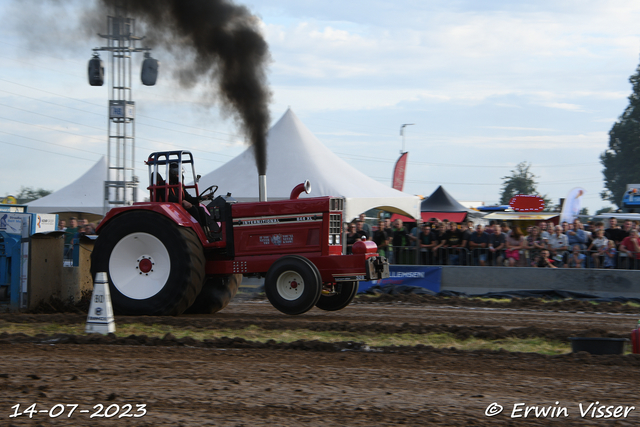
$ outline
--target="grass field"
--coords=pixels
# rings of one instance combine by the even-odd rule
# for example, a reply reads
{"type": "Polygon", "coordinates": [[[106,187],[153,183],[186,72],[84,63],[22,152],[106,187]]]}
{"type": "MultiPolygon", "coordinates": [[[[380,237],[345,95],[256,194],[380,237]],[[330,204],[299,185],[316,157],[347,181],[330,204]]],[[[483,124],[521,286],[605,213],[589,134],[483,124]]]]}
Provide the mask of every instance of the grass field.
{"type": "MultiPolygon", "coordinates": [[[[318,332],[301,329],[291,330],[268,330],[255,326],[239,329],[208,329],[178,328],[167,325],[147,325],[132,323],[130,324],[117,324],[115,336],[126,337],[132,335],[145,335],[149,337],[162,337],[169,333],[178,338],[189,337],[197,340],[212,339],[224,337],[237,338],[258,342],[266,342],[270,340],[286,343],[302,340],[315,340],[325,342],[353,341],[363,343],[371,347],[406,346],[425,345],[441,348],[454,348],[462,350],[475,350],[479,349],[494,350],[501,349],[512,352],[528,352],[552,355],[571,352],[570,344],[539,338],[508,338],[497,340],[485,340],[472,337],[465,340],[458,339],[447,333],[419,334],[400,334],[336,332],[332,331],[318,332]]],[[[29,324],[18,324],[3,322],[0,325],[0,331],[8,333],[21,333],[31,336],[42,334],[50,335],[58,333],[78,335],[84,335],[85,325],[29,324]]]]}

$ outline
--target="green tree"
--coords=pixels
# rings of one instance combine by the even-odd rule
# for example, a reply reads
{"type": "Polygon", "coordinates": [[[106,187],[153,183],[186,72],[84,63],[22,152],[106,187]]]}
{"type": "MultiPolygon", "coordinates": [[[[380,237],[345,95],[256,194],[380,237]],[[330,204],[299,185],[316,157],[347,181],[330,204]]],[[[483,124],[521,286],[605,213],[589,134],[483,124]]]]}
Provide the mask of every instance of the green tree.
{"type": "Polygon", "coordinates": [[[623,113],[612,127],[609,133],[609,148],[600,155],[600,161],[604,167],[603,171],[605,190],[600,194],[602,199],[613,203],[620,207],[627,184],[640,182],[640,144],[640,65],[629,79],[633,88],[632,94],[628,97],[629,104],[623,113]]]}
{"type": "Polygon", "coordinates": [[[36,189],[29,187],[21,187],[19,192],[16,197],[18,204],[24,204],[43,197],[48,195],[52,193],[52,191],[43,189],[42,188],[36,189]]]}
{"type": "Polygon", "coordinates": [[[600,214],[613,212],[615,210],[611,207],[604,207],[602,208],[597,210],[595,214],[596,215],[600,215],[600,214]]]}
{"type": "Polygon", "coordinates": [[[545,201],[545,207],[544,212],[560,212],[561,210],[561,206],[560,202],[556,203],[554,203],[549,199],[547,199],[545,195],[543,198],[545,201]]]}
{"type": "Polygon", "coordinates": [[[535,180],[536,176],[531,173],[530,170],[531,165],[526,162],[522,162],[517,165],[515,169],[511,171],[511,175],[503,177],[503,185],[500,196],[500,204],[508,204],[512,197],[517,194],[536,195],[538,194],[536,187],[537,183],[535,180]]]}

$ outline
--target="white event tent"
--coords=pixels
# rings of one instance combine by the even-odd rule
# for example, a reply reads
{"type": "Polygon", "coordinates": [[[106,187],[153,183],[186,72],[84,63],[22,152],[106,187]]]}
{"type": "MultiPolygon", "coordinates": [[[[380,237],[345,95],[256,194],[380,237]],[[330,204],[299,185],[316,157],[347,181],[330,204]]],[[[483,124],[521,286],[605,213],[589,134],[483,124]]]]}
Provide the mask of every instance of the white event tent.
{"type": "MultiPolygon", "coordinates": [[[[337,156],[318,140],[289,108],[282,117],[269,131],[267,138],[267,200],[288,199],[293,188],[308,179],[311,184],[311,194],[303,193],[300,197],[332,196],[345,198],[344,220],[349,221],[369,209],[376,208],[417,218],[420,214],[420,197],[398,191],[380,183],[362,173],[337,156]]],[[[254,156],[253,147],[249,148],[219,168],[201,178],[198,186],[202,189],[214,184],[219,186],[220,195],[230,192],[237,201],[257,201],[259,197],[258,172],[254,156]]]]}
{"type": "Polygon", "coordinates": [[[107,162],[104,155],[95,165],[79,178],[65,187],[46,196],[28,203],[28,212],[39,213],[64,213],[68,212],[93,214],[102,216],[106,214],[104,203],[104,182],[107,175],[107,162]]]}

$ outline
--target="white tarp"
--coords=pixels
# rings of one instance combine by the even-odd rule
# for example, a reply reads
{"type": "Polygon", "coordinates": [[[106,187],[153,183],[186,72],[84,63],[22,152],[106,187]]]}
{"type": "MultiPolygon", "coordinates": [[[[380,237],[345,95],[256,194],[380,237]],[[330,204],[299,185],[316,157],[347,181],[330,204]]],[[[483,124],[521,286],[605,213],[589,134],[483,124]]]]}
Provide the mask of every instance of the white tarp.
{"type": "MultiPolygon", "coordinates": [[[[374,180],[351,166],[332,152],[318,140],[289,108],[281,119],[270,129],[267,138],[267,200],[287,199],[295,186],[307,180],[311,182],[311,193],[307,196],[304,192],[300,197],[332,196],[345,198],[344,220],[349,221],[371,208],[378,208],[416,218],[420,216],[420,198],[395,190],[374,180]]],[[[251,147],[224,165],[201,178],[198,186],[202,189],[214,184],[219,186],[218,194],[225,194],[230,191],[233,197],[239,201],[255,201],[259,199],[258,186],[258,171],[251,147]]]]}
{"type": "Polygon", "coordinates": [[[107,165],[106,158],[103,156],[96,164],[83,175],[75,181],[59,190],[52,193],[44,197],[28,203],[28,212],[39,213],[53,213],[70,212],[87,213],[99,215],[105,215],[104,200],[104,182],[107,175],[107,165]]]}

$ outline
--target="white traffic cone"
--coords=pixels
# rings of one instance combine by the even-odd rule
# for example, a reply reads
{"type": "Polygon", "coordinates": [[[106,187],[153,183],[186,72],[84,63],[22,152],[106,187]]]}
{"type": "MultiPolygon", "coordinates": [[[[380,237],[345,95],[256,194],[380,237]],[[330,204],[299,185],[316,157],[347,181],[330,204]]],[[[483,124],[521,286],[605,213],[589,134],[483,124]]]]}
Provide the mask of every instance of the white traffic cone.
{"type": "Polygon", "coordinates": [[[106,334],[115,332],[115,323],[111,301],[107,276],[106,272],[97,272],[94,282],[94,287],[86,324],[85,333],[97,333],[106,334]]]}

